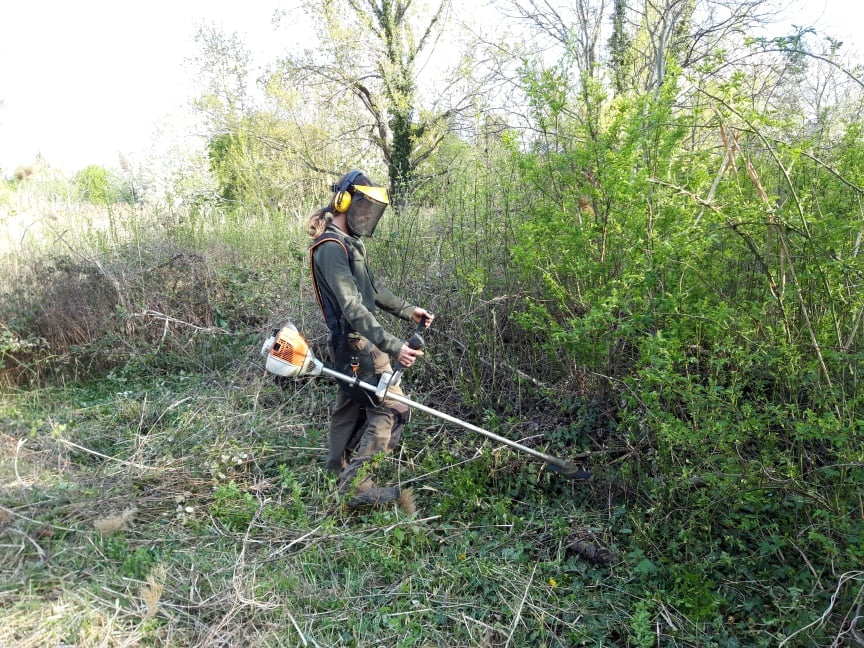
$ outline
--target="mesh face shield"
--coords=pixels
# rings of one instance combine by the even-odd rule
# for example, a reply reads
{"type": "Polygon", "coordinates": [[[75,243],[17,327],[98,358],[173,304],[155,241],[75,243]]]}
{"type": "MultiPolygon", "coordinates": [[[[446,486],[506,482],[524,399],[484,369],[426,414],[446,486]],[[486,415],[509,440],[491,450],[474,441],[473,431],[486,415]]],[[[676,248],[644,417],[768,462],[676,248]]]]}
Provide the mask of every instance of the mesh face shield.
{"type": "Polygon", "coordinates": [[[363,237],[372,237],[379,221],[389,203],[389,195],[386,188],[372,186],[354,185],[351,204],[346,214],[346,223],[350,231],[354,236],[363,237]]]}

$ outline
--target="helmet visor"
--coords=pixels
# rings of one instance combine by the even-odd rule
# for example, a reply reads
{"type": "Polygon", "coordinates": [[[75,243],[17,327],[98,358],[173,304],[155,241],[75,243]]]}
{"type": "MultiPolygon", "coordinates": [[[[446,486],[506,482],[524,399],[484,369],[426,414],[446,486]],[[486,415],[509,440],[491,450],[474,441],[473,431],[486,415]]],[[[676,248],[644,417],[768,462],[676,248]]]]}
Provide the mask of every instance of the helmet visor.
{"type": "Polygon", "coordinates": [[[346,223],[353,234],[357,236],[368,237],[372,236],[383,213],[389,203],[389,195],[387,189],[382,187],[355,185],[352,201],[346,216],[346,223]]]}

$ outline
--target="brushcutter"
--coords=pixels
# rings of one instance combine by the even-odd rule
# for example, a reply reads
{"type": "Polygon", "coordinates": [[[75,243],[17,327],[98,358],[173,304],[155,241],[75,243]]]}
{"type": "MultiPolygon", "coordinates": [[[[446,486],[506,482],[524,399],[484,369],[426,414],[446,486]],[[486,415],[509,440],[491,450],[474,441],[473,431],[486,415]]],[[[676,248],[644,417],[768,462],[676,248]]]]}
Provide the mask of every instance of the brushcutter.
{"type": "MultiPolygon", "coordinates": [[[[383,377],[377,386],[360,380],[358,376],[349,376],[327,366],[315,356],[305,339],[293,323],[289,322],[279,329],[275,329],[262,346],[261,355],[266,357],[266,370],[273,375],[290,378],[326,376],[376,394],[380,398],[386,397],[482,435],[492,440],[545,461],[552,470],[570,479],[590,479],[590,474],[569,461],[547,454],[491,432],[455,417],[412,400],[400,394],[388,392],[388,387],[393,385],[392,377],[388,377],[382,389],[383,377]]],[[[415,343],[422,347],[423,343],[417,328],[415,343]]]]}

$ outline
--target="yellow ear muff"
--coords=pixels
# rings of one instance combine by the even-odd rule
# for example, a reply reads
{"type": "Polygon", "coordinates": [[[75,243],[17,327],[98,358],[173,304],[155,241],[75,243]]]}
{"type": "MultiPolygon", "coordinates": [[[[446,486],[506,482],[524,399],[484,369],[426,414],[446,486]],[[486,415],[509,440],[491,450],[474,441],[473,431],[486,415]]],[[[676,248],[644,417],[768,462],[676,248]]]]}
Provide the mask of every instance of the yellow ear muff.
{"type": "Polygon", "coordinates": [[[336,192],[333,201],[333,210],[338,213],[343,213],[347,212],[351,205],[352,201],[352,194],[349,192],[355,180],[361,176],[362,172],[358,170],[354,170],[342,178],[339,183],[333,186],[333,190],[336,192]]]}
{"type": "Polygon", "coordinates": [[[350,207],[352,200],[351,194],[347,190],[343,190],[337,192],[333,200],[333,207],[336,212],[341,213],[347,212],[350,207]]]}

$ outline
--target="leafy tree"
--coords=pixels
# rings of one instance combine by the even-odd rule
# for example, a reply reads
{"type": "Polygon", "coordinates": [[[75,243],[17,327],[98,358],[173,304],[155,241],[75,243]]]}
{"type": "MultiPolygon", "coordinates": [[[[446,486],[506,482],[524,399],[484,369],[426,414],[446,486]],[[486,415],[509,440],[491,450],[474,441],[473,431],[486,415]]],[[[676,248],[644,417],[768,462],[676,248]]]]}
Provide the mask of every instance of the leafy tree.
{"type": "Polygon", "coordinates": [[[96,165],[90,165],[77,173],[73,179],[72,183],[80,200],[96,205],[108,205],[119,202],[128,203],[136,202],[136,195],[130,186],[121,178],[103,167],[96,165]]]}
{"type": "MultiPolygon", "coordinates": [[[[860,369],[864,304],[860,293],[862,232],[861,133],[856,123],[864,106],[860,82],[840,65],[836,41],[812,49],[814,33],[804,28],[789,37],[755,40],[742,36],[759,18],[755,2],[709,2],[715,12],[695,12],[688,2],[618,2],[614,16],[615,51],[608,70],[616,95],[588,86],[564,55],[554,63],[534,61],[523,67],[522,88],[529,101],[529,127],[511,150],[510,167],[519,175],[511,199],[525,207],[511,250],[512,267],[521,272],[524,300],[516,317],[548,352],[544,367],[580,385],[572,396],[588,400],[605,417],[588,436],[597,447],[612,445],[636,449],[621,468],[638,501],[648,502],[671,523],[647,524],[639,545],[665,547],[651,558],[657,583],[691,619],[709,619],[721,609],[746,610],[746,594],[716,594],[743,573],[760,573],[775,579],[782,569],[773,549],[754,555],[736,551],[736,563],[709,574],[698,565],[730,540],[740,548],[758,545],[765,528],[778,547],[788,538],[802,538],[818,517],[828,520],[838,542],[860,537],[860,524],[847,525],[841,512],[856,508],[861,478],[838,471],[837,466],[860,465],[860,369]],[[812,507],[806,516],[783,502],[799,496],[812,507]],[[772,490],[780,473],[786,480],[780,500],[772,490]],[[711,491],[708,498],[692,485],[694,476],[711,491]],[[717,518],[710,499],[723,499],[723,513],[717,518]]],[[[838,635],[859,604],[855,593],[844,593],[834,620],[822,619],[838,635]]],[[[820,585],[817,566],[805,584],[826,601],[833,593],[820,585]]],[[[770,621],[779,637],[806,623],[770,621]]]]}
{"type": "Polygon", "coordinates": [[[102,205],[106,205],[112,203],[111,194],[110,177],[109,173],[105,168],[95,165],[91,165],[77,173],[74,179],[74,183],[80,196],[85,200],[93,204],[102,205]]]}
{"type": "Polygon", "coordinates": [[[225,133],[211,138],[209,142],[208,153],[210,168],[211,172],[217,180],[220,197],[224,200],[230,202],[238,202],[243,200],[246,188],[242,174],[243,158],[245,154],[239,133],[225,133]]]}
{"type": "Polygon", "coordinates": [[[194,104],[205,123],[207,135],[207,159],[210,172],[216,183],[219,197],[233,209],[255,208],[265,212],[285,207],[285,196],[303,194],[296,189],[305,186],[302,165],[297,162],[295,137],[286,134],[286,128],[272,111],[261,105],[261,98],[252,90],[252,54],[236,33],[226,34],[214,27],[202,27],[196,37],[201,50],[193,63],[202,92],[194,104]]]}

